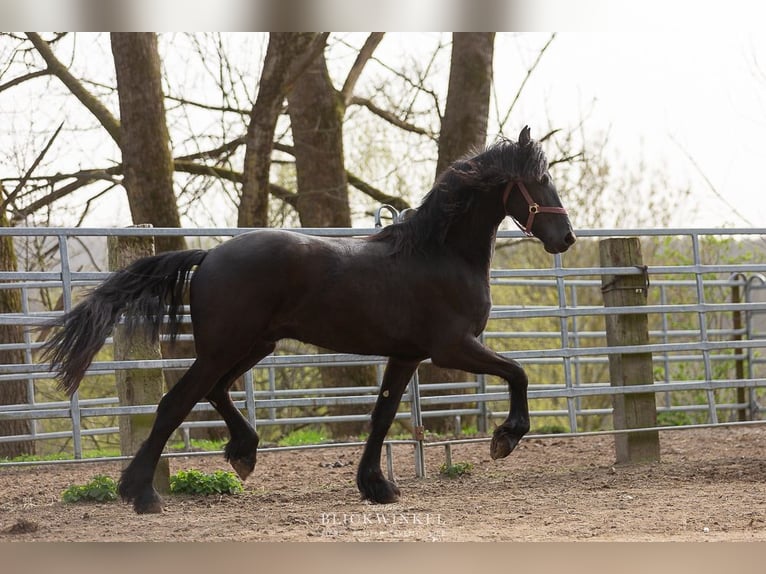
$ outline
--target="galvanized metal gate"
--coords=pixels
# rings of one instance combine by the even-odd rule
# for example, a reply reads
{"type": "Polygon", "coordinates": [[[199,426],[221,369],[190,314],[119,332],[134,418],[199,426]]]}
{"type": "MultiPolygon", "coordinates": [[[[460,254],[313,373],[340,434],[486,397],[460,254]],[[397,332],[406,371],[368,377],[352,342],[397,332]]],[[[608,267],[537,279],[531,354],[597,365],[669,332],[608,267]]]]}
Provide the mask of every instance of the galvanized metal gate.
{"type": "MultiPolygon", "coordinates": [[[[497,351],[524,364],[531,376],[529,396],[534,431],[555,431],[565,435],[624,432],[612,429],[610,396],[623,392],[655,392],[662,429],[688,428],[724,424],[759,424],[766,388],[766,267],[765,228],[736,230],[690,229],[581,230],[575,251],[606,236],[635,236],[679,251],[682,262],[670,265],[649,260],[647,269],[652,295],[644,311],[651,315],[651,344],[634,348],[606,346],[602,320],[607,313],[631,313],[636,309],[606,309],[597,297],[601,273],[640,273],[635,269],[602,269],[569,253],[552,257],[540,253],[529,266],[495,267],[490,275],[495,302],[483,341],[497,351]],[[648,388],[612,388],[603,373],[610,353],[648,352],[654,356],[655,382],[648,388]],[[706,256],[708,240],[732,241],[725,263],[706,256]]],[[[373,405],[382,374],[385,358],[310,353],[298,348],[268,357],[245,376],[243,389],[232,394],[236,404],[252,424],[262,428],[366,420],[373,405]],[[337,388],[281,388],[276,382],[286,370],[333,367],[341,365],[375,365],[378,375],[374,385],[337,388]],[[337,404],[357,407],[353,415],[318,416],[295,409],[317,409],[337,404]]],[[[78,242],[97,242],[110,235],[184,235],[190,243],[211,244],[247,230],[239,229],[137,229],[17,228],[0,230],[0,234],[16,236],[22,250],[35,241],[56,253],[58,261],[50,270],[0,271],[0,288],[22,290],[22,313],[0,315],[0,323],[30,327],[41,326],[53,313],[35,307],[35,292],[42,289],[59,290],[63,310],[71,309],[74,291],[97,283],[106,278],[77,247],[78,242]]],[[[40,343],[26,330],[21,342],[0,341],[0,349],[24,351],[24,365],[0,364],[0,381],[26,380],[29,399],[22,404],[0,405],[0,420],[19,419],[31,421],[29,434],[0,437],[0,441],[65,441],[66,449],[75,460],[84,460],[84,439],[117,433],[116,425],[95,426],[90,422],[127,413],[153,412],[155,405],[119,406],[116,396],[89,397],[41,396],[40,389],[52,375],[35,358],[40,343]],[[69,420],[69,428],[49,428],[52,420],[69,420]]],[[[425,475],[423,448],[438,446],[448,450],[457,442],[489,440],[482,435],[507,413],[507,387],[503,381],[481,376],[463,381],[420,385],[416,377],[410,384],[397,417],[415,431],[411,436],[386,442],[387,453],[398,443],[414,446],[416,475],[425,475]],[[435,417],[450,417],[457,421],[474,420],[477,436],[427,437],[421,431],[435,417]]],[[[142,361],[95,361],[88,376],[107,375],[124,368],[187,368],[193,358],[142,361]]],[[[335,236],[374,234],[375,229],[300,229],[304,233],[335,236]]],[[[513,250],[527,244],[519,231],[501,231],[498,241],[513,250]]],[[[224,425],[221,421],[186,421],[181,429],[224,425]]],[[[213,410],[206,402],[196,406],[196,411],[213,410]]],[[[190,456],[184,451],[167,456],[190,456]]],[[[325,449],[340,444],[318,445],[325,449]]]]}

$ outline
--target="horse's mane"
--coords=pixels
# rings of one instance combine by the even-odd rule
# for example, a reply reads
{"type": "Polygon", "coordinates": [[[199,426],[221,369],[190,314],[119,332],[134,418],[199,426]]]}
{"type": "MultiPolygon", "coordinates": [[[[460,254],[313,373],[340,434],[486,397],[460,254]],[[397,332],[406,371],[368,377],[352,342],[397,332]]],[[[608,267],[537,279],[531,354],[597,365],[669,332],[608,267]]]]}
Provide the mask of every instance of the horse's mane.
{"type": "Polygon", "coordinates": [[[370,238],[371,241],[389,242],[394,252],[417,252],[430,253],[442,246],[451,225],[471,208],[474,198],[479,194],[488,193],[513,180],[539,180],[548,169],[548,162],[539,142],[530,141],[524,145],[504,138],[481,152],[455,162],[441,174],[414,214],[406,220],[389,226],[370,238]]]}

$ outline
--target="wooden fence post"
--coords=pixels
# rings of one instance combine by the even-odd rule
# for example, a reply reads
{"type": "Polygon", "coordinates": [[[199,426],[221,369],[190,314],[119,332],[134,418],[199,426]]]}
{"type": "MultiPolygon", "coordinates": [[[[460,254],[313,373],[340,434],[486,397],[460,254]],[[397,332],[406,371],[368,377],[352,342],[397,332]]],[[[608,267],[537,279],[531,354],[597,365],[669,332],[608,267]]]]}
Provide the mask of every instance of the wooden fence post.
{"type": "MultiPolygon", "coordinates": [[[[613,417],[615,429],[647,428],[656,426],[656,402],[654,393],[613,395],[613,417]]],[[[647,278],[643,274],[629,275],[604,274],[602,278],[602,290],[605,307],[632,306],[646,305],[648,286],[647,278]]],[[[609,370],[611,386],[646,385],[653,383],[652,353],[609,354],[609,370]]],[[[648,318],[646,313],[605,315],[607,346],[645,345],[649,343],[648,318]]],[[[660,455],[658,430],[636,433],[618,434],[615,439],[616,457],[618,463],[650,461],[659,461],[660,455]]],[[[600,263],[602,267],[643,267],[639,238],[611,238],[600,241],[600,263]]]]}
{"type": "MultiPolygon", "coordinates": [[[[149,405],[156,405],[162,397],[164,388],[164,379],[162,369],[126,369],[116,371],[116,383],[120,406],[149,405]]],[[[126,266],[140,258],[154,254],[154,244],[152,236],[110,236],[107,241],[108,245],[108,260],[110,270],[116,270],[126,266]]],[[[121,451],[123,455],[134,455],[142,443],[148,436],[155,418],[154,414],[147,414],[120,415],[119,420],[121,451]]],[[[145,359],[161,359],[160,344],[152,344],[146,341],[139,335],[129,339],[123,325],[116,325],[113,335],[115,360],[145,359]]],[[[157,490],[165,493],[169,491],[169,465],[167,459],[160,459],[154,475],[154,485],[157,490]]],[[[152,227],[142,225],[136,227],[152,227]]]]}

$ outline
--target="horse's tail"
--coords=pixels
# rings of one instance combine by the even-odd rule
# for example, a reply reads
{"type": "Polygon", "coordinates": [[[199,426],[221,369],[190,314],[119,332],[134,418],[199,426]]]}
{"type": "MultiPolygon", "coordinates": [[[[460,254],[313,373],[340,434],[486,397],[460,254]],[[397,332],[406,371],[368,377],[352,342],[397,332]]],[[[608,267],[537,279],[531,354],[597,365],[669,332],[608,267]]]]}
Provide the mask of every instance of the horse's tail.
{"type": "Polygon", "coordinates": [[[43,346],[43,360],[48,361],[64,389],[70,394],[74,393],[91,362],[120,318],[124,313],[127,332],[131,334],[141,327],[154,343],[158,340],[161,326],[166,315],[168,319],[168,331],[173,342],[176,338],[180,322],[179,312],[183,304],[183,298],[189,274],[194,266],[200,264],[207,254],[205,250],[184,250],[164,253],[140,259],[113,274],[97,287],[69,312],[51,321],[46,327],[59,327],[54,334],[43,346]]]}

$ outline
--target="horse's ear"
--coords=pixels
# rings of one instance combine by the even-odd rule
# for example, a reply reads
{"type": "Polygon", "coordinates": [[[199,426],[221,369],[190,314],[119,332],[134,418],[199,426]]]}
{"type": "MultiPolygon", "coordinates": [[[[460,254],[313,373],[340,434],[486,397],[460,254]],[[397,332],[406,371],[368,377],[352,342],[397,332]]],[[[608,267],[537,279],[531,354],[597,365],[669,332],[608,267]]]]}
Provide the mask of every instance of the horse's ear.
{"type": "Polygon", "coordinates": [[[528,125],[523,127],[520,133],[518,142],[521,146],[525,146],[531,143],[530,129],[528,125]]]}

